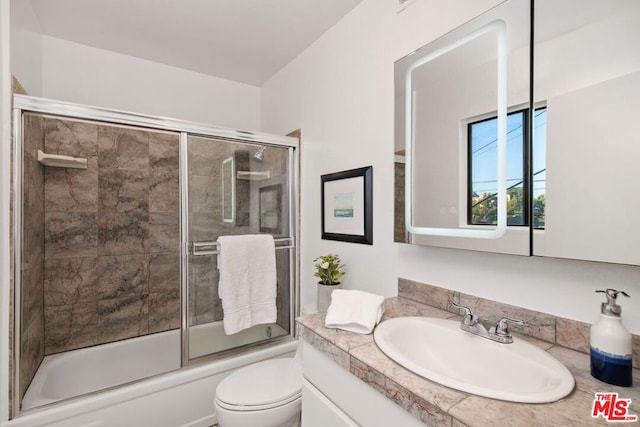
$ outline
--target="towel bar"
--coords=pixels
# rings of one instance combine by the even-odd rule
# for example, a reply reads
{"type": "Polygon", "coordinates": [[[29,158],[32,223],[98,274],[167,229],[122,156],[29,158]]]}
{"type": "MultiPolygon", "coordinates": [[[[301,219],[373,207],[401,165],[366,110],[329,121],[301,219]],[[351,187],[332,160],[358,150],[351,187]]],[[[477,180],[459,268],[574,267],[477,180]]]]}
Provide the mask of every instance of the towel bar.
{"type": "MultiPolygon", "coordinates": [[[[218,249],[208,249],[206,248],[216,247],[216,241],[201,241],[199,242],[189,242],[189,246],[191,247],[191,254],[195,256],[218,255],[218,249]]],[[[295,247],[293,238],[278,238],[273,240],[276,244],[275,249],[291,249],[295,247]],[[278,246],[278,243],[288,243],[290,244],[278,246]]]]}

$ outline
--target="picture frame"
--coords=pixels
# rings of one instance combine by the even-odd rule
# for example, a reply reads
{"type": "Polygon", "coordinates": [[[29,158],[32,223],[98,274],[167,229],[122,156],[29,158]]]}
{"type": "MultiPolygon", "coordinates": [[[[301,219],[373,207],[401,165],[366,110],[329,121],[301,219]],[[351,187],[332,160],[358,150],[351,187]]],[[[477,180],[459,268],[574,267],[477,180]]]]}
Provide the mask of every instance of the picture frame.
{"type": "Polygon", "coordinates": [[[259,188],[259,231],[276,235],[280,235],[282,231],[282,184],[276,184],[259,188]]]}
{"type": "Polygon", "coordinates": [[[321,206],[322,220],[321,239],[332,240],[373,245],[373,207],[372,203],[373,187],[372,177],[373,173],[372,166],[365,167],[328,174],[321,176],[321,206]]]}

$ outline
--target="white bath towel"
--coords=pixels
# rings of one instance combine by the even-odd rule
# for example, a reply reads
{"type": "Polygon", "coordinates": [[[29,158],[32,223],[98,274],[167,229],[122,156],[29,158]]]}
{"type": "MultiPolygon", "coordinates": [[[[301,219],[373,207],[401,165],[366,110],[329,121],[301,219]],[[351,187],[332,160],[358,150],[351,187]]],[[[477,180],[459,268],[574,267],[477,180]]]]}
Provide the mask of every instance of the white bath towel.
{"type": "Polygon", "coordinates": [[[351,290],[337,289],[332,292],[331,297],[331,303],[327,311],[325,322],[326,328],[336,328],[363,334],[369,334],[380,320],[384,312],[384,298],[381,296],[357,290],[351,290]]]}
{"type": "Polygon", "coordinates": [[[218,257],[218,267],[220,274],[218,290],[224,313],[223,322],[225,333],[230,335],[257,324],[270,323],[275,323],[277,319],[276,300],[277,287],[275,245],[272,235],[254,235],[220,236],[217,241],[218,257]]]}

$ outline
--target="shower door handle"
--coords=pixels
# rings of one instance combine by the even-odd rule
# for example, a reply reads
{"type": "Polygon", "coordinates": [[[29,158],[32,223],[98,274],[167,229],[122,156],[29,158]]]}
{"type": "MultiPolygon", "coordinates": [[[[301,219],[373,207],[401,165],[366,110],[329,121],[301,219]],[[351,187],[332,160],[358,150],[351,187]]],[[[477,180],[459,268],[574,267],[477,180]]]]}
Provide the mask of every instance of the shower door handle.
{"type": "Polygon", "coordinates": [[[197,256],[215,255],[218,253],[217,249],[217,245],[215,241],[204,241],[200,242],[190,242],[191,250],[192,255],[197,256]]]}

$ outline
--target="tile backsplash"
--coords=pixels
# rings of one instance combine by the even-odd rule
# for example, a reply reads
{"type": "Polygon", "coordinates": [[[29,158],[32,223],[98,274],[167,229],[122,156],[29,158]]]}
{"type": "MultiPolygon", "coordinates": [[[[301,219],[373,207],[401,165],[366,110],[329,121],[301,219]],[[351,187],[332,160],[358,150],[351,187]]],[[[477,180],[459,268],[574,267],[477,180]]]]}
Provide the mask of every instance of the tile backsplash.
{"type": "MultiPolygon", "coordinates": [[[[459,310],[449,304],[450,299],[471,308],[474,313],[485,319],[498,321],[502,317],[508,317],[525,321],[524,326],[508,325],[511,330],[585,353],[589,353],[589,336],[590,324],[560,317],[490,300],[403,278],[398,278],[398,296],[402,297],[445,310],[456,314],[460,314],[459,310]]],[[[640,367],[640,336],[632,334],[633,352],[633,367],[640,367]]]]}

